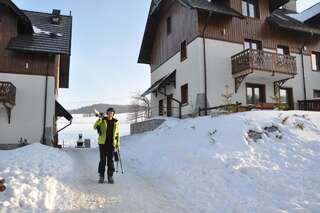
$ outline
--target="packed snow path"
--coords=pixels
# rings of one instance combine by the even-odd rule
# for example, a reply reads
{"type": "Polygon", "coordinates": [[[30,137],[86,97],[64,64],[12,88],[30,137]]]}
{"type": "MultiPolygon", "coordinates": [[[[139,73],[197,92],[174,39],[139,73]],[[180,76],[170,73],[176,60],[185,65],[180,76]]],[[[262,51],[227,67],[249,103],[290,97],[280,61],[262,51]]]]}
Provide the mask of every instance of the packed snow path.
{"type": "Polygon", "coordinates": [[[169,198],[160,191],[161,186],[156,186],[144,176],[140,175],[135,167],[130,165],[130,162],[125,162],[125,174],[115,173],[115,184],[111,185],[107,183],[103,184],[98,184],[97,182],[98,178],[97,169],[99,154],[98,149],[83,150],[77,149],[66,149],[65,152],[72,158],[75,168],[69,179],[65,180],[64,184],[67,185],[77,192],[73,196],[70,203],[70,197],[67,198],[61,197],[57,203],[64,207],[64,209],[82,209],[78,211],[82,213],[85,209],[97,212],[106,212],[121,213],[128,212],[135,213],[150,212],[157,213],[166,212],[175,213],[182,212],[180,213],[188,212],[188,210],[182,208],[173,200],[169,198]],[[69,203],[64,203],[66,201],[69,203]]]}

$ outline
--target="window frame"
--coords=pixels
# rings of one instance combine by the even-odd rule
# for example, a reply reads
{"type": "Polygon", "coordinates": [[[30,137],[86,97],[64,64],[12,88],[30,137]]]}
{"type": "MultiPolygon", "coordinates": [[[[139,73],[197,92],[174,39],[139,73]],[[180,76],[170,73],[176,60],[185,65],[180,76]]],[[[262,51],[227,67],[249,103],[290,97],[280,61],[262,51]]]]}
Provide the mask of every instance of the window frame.
{"type": "Polygon", "coordinates": [[[266,85],[264,84],[258,84],[250,83],[246,83],[246,103],[250,105],[255,105],[259,103],[266,103],[266,85]],[[259,102],[254,102],[255,93],[255,89],[256,89],[258,88],[260,93],[259,96],[259,102]],[[248,96],[248,88],[251,88],[252,92],[252,96],[251,101],[249,101],[248,96]]]}
{"type": "Polygon", "coordinates": [[[313,99],[320,99],[320,89],[313,89],[313,99]],[[315,97],[317,96],[314,94],[319,93],[319,97],[315,97]]]}
{"type": "Polygon", "coordinates": [[[320,52],[314,51],[312,51],[311,54],[311,67],[312,71],[316,72],[320,72],[320,52]],[[317,61],[314,61],[313,56],[315,56],[315,60],[317,61]],[[314,65],[316,66],[316,69],[314,69],[314,65]],[[315,62],[317,64],[314,64],[315,62]]]}
{"type": "Polygon", "coordinates": [[[180,58],[181,62],[187,59],[188,58],[187,47],[187,41],[185,40],[181,42],[180,47],[180,58]]]}
{"type": "Polygon", "coordinates": [[[243,0],[241,1],[241,5],[242,15],[244,15],[246,17],[250,18],[254,18],[258,19],[260,18],[259,1],[257,0],[243,0]],[[251,10],[250,6],[252,6],[253,4],[254,12],[253,10],[254,14],[252,17],[251,11],[250,8],[251,10]]]}
{"type": "Polygon", "coordinates": [[[258,50],[262,51],[263,50],[263,46],[262,41],[258,40],[250,39],[244,39],[244,44],[243,42],[244,50],[248,49],[247,47],[246,49],[246,43],[250,44],[249,45],[249,49],[255,49],[253,48],[252,48],[252,44],[256,44],[257,45],[257,49],[254,50],[258,50]]]}
{"type": "Polygon", "coordinates": [[[181,103],[184,107],[185,106],[189,104],[189,90],[188,83],[185,84],[180,87],[181,93],[181,103]]]}
{"type": "Polygon", "coordinates": [[[277,49],[276,50],[277,54],[284,55],[290,55],[290,47],[285,45],[277,45],[277,49]],[[281,49],[283,50],[283,54],[279,53],[278,50],[281,49]]]}

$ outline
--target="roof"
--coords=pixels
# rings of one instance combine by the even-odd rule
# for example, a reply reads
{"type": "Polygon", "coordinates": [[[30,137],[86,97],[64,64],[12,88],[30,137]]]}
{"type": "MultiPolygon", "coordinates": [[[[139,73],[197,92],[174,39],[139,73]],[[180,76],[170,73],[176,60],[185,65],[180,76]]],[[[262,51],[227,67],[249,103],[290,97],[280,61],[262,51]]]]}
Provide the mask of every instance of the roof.
{"type": "Polygon", "coordinates": [[[231,8],[223,4],[216,1],[209,2],[206,0],[184,0],[182,1],[189,5],[193,8],[197,9],[211,12],[215,14],[225,15],[229,16],[238,17],[243,17],[242,14],[231,8]]]}
{"type": "Polygon", "coordinates": [[[306,22],[316,16],[320,14],[320,3],[318,3],[309,8],[305,10],[300,13],[294,14],[290,14],[289,16],[301,22],[306,22]]]}
{"type": "Polygon", "coordinates": [[[274,11],[285,4],[289,2],[289,0],[270,0],[270,11],[272,12],[274,11]]]}
{"type": "MultiPolygon", "coordinates": [[[[201,11],[210,12],[214,14],[216,14],[234,17],[244,17],[240,13],[233,9],[221,3],[215,1],[209,2],[206,0],[178,0],[178,2],[184,6],[188,7],[192,9],[196,9],[201,11]]],[[[151,28],[153,22],[157,22],[153,20],[153,19],[160,5],[164,0],[152,0],[149,13],[144,35],[140,51],[138,62],[141,63],[149,63],[149,59],[148,58],[150,55],[151,50],[150,50],[154,31],[151,28]]]]}
{"type": "Polygon", "coordinates": [[[176,75],[176,71],[173,71],[173,72],[166,75],[157,81],[153,84],[152,84],[150,88],[145,91],[141,96],[143,97],[146,96],[151,93],[156,92],[157,92],[160,87],[164,84],[171,79],[175,79],[172,81],[175,81],[176,75]]]}
{"type": "Polygon", "coordinates": [[[0,0],[0,4],[1,4],[5,6],[9,9],[15,14],[18,16],[18,20],[22,27],[22,32],[28,33],[32,33],[34,32],[32,26],[32,24],[28,17],[10,0],[0,0]]]}
{"type": "Polygon", "coordinates": [[[310,34],[313,35],[320,35],[320,28],[316,28],[300,21],[291,17],[290,16],[287,12],[286,10],[275,10],[267,19],[267,21],[273,26],[288,30],[292,30],[297,32],[310,34]]]}
{"type": "Polygon", "coordinates": [[[28,18],[31,22],[33,27],[34,33],[32,34],[21,34],[11,40],[8,45],[7,48],[11,50],[31,51],[34,52],[49,53],[71,55],[71,46],[72,24],[72,16],[65,16],[61,15],[61,21],[59,25],[52,24],[50,18],[53,14],[39,12],[27,11],[22,11],[28,18]]]}

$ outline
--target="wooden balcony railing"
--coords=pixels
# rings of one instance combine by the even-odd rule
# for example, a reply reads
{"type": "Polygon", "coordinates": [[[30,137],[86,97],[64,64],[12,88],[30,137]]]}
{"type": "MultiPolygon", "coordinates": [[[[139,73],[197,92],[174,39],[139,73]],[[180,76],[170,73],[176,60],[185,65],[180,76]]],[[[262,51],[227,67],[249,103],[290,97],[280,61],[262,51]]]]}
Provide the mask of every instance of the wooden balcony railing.
{"type": "Polygon", "coordinates": [[[282,74],[295,75],[297,74],[297,68],[296,59],[294,56],[278,54],[264,51],[252,49],[247,49],[238,54],[231,57],[232,63],[232,75],[238,75],[242,72],[248,70],[258,70],[265,71],[282,74]]]}
{"type": "Polygon", "coordinates": [[[13,106],[15,105],[16,95],[16,88],[12,83],[8,82],[4,82],[0,81],[0,103],[11,104],[9,105],[13,106]]]}
{"type": "Polygon", "coordinates": [[[312,111],[320,111],[320,99],[316,99],[314,100],[298,101],[299,109],[299,110],[312,111]]]}

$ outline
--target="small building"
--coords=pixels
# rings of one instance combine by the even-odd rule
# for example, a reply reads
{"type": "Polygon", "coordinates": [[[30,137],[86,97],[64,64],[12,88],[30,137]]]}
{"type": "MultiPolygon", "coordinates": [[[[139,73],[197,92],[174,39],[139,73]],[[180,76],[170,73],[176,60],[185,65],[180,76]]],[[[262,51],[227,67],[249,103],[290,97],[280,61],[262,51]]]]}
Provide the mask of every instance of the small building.
{"type": "Polygon", "coordinates": [[[69,76],[71,49],[72,19],[71,15],[61,15],[59,10],[54,10],[50,13],[21,10],[10,0],[1,0],[0,3],[0,147],[9,146],[16,147],[20,142],[37,143],[42,143],[50,145],[57,145],[57,128],[56,123],[57,117],[62,116],[71,121],[72,117],[56,100],[58,96],[60,88],[69,88],[69,76]]]}
{"type": "Polygon", "coordinates": [[[320,110],[320,8],[319,4],[301,13],[297,13],[296,0],[181,0],[177,1],[167,0],[152,0],[138,62],[150,65],[151,75],[151,86],[143,95],[151,94],[152,110],[152,116],[178,116],[180,110],[183,117],[196,113],[201,109],[207,109],[211,107],[224,105],[225,101],[222,96],[231,94],[233,102],[240,102],[243,107],[272,106],[280,100],[290,109],[320,110]]]}

